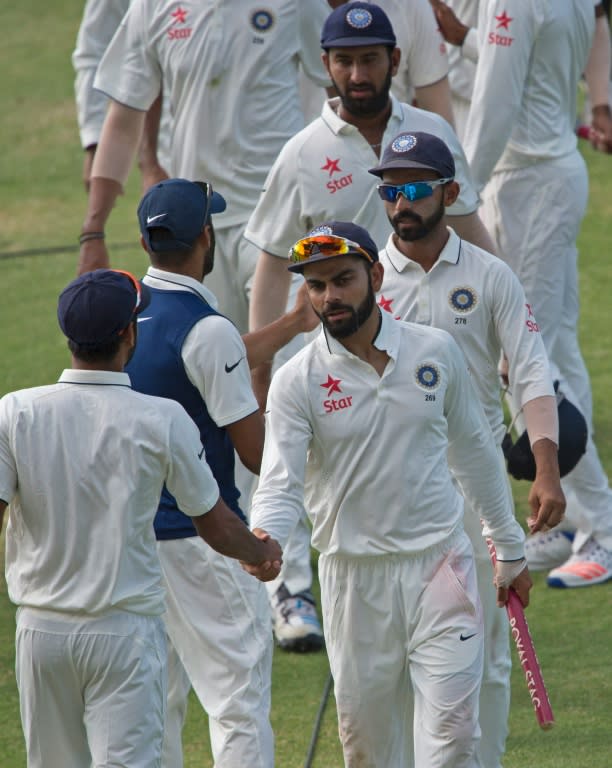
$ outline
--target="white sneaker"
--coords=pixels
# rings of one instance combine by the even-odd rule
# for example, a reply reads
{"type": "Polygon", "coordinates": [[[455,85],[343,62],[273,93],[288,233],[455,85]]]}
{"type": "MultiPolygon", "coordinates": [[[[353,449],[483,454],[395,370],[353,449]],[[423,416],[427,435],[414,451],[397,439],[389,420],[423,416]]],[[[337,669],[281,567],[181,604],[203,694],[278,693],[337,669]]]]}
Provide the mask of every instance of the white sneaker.
{"type": "Polygon", "coordinates": [[[612,579],[612,552],[599,545],[595,539],[589,538],[577,553],[573,554],[562,566],[553,570],[548,574],[547,581],[548,586],[563,588],[582,587],[600,584],[612,579]]]}
{"type": "Polygon", "coordinates": [[[551,569],[564,563],[572,555],[572,543],[574,536],[573,531],[560,530],[556,527],[546,532],[538,532],[528,536],[525,543],[525,550],[528,567],[530,571],[542,571],[551,569]]]}
{"type": "Polygon", "coordinates": [[[286,650],[303,653],[322,649],[324,644],[323,634],[316,611],[315,600],[310,592],[304,592],[293,595],[289,592],[285,585],[281,584],[273,599],[273,612],[274,632],[278,645],[286,650]]]}

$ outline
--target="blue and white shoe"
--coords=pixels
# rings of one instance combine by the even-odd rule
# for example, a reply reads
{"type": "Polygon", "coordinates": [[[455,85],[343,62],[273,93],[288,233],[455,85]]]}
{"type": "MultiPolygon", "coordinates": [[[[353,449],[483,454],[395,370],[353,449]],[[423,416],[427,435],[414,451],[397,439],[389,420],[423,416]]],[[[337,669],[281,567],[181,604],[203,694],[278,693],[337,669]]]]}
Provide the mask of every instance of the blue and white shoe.
{"type": "Polygon", "coordinates": [[[292,595],[283,583],[273,597],[273,618],[275,638],[279,646],[285,650],[302,653],[317,651],[323,648],[324,644],[323,634],[316,610],[315,600],[310,592],[303,592],[292,595]]]}
{"type": "Polygon", "coordinates": [[[536,533],[528,536],[525,543],[525,553],[529,571],[545,571],[556,567],[566,562],[572,553],[572,544],[574,537],[574,532],[555,527],[549,531],[536,533]]]}

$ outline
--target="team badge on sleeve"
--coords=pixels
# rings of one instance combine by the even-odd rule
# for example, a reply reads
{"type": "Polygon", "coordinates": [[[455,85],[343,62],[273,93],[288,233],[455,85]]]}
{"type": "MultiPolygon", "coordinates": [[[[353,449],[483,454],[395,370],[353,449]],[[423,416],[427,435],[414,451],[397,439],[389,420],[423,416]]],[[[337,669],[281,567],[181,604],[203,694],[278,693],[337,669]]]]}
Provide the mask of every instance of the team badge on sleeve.
{"type": "Polygon", "coordinates": [[[371,25],[373,18],[371,12],[364,8],[353,8],[346,13],[346,22],[352,27],[356,29],[365,29],[371,25]]]}
{"type": "Polygon", "coordinates": [[[274,16],[268,9],[259,9],[252,13],[250,21],[253,27],[259,32],[266,32],[274,25],[274,16]]]}
{"type": "Polygon", "coordinates": [[[454,289],[449,293],[449,303],[452,309],[456,312],[460,312],[466,314],[472,312],[475,308],[478,302],[478,298],[474,289],[470,287],[462,286],[454,289]]]}
{"type": "Polygon", "coordinates": [[[420,387],[428,391],[436,390],[440,383],[440,374],[437,366],[432,363],[423,363],[416,368],[415,375],[415,380],[420,387]]]}

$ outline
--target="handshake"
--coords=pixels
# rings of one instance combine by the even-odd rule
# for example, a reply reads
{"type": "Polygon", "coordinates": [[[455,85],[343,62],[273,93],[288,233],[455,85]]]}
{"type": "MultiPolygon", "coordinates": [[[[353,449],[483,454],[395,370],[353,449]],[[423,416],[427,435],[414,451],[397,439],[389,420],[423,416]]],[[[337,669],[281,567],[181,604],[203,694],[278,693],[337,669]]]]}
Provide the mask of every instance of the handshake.
{"type": "Polygon", "coordinates": [[[240,563],[244,570],[261,581],[270,581],[274,579],[279,575],[282,563],[282,550],[277,540],[271,538],[267,532],[260,528],[256,528],[251,532],[261,543],[258,554],[258,558],[257,562],[248,562],[241,560],[240,563]]]}

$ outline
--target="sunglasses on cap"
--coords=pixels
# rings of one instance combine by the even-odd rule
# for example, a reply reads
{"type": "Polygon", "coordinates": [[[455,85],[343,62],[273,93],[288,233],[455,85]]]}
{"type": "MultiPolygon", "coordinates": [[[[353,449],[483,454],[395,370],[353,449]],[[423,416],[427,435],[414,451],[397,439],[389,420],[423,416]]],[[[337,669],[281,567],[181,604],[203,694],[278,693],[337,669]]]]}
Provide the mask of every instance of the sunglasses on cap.
{"type": "Polygon", "coordinates": [[[434,188],[441,185],[451,182],[454,178],[443,178],[438,180],[428,181],[416,181],[400,185],[384,184],[377,185],[377,190],[380,198],[386,202],[395,203],[400,195],[410,201],[416,201],[433,195],[434,188]]]}
{"type": "Polygon", "coordinates": [[[373,259],[369,253],[358,244],[344,237],[333,235],[314,235],[302,239],[296,242],[289,251],[289,258],[292,262],[297,263],[308,261],[310,258],[319,254],[329,257],[342,256],[352,254],[363,256],[368,262],[373,263],[373,259]]]}
{"type": "Polygon", "coordinates": [[[205,196],[206,200],[206,206],[204,218],[204,222],[207,223],[210,216],[210,210],[213,194],[213,188],[211,182],[194,181],[193,183],[200,188],[203,192],[205,196]]]}
{"type": "MultiPolygon", "coordinates": [[[[112,269],[113,272],[126,276],[130,281],[135,290],[136,294],[135,306],[132,312],[132,317],[140,312],[142,307],[141,306],[143,302],[141,286],[140,283],[133,274],[125,270],[117,269],[112,269]]],[[[121,334],[126,330],[124,329],[119,333],[121,334]]]]}

